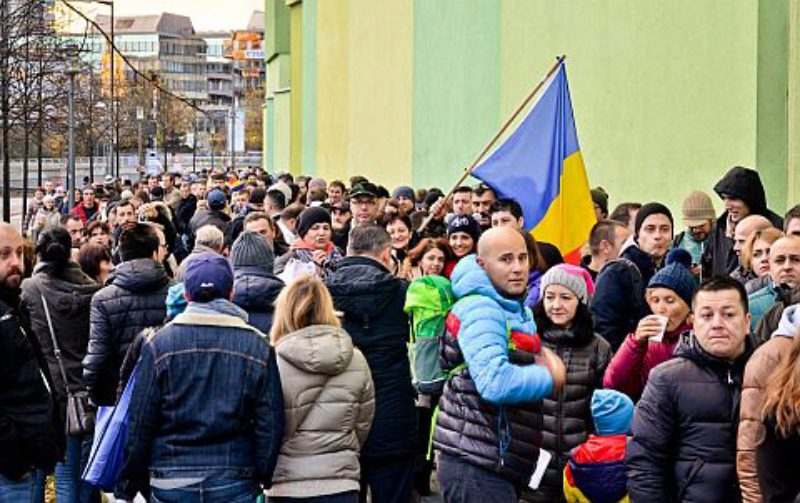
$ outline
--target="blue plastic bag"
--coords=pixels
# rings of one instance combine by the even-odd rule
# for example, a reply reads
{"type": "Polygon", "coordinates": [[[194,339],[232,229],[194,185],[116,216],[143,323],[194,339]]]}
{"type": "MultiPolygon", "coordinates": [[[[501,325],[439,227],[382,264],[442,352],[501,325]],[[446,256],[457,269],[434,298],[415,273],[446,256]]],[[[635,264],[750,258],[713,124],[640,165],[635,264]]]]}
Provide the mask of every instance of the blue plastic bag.
{"type": "Polygon", "coordinates": [[[89,459],[82,475],[83,480],[108,492],[113,491],[118,480],[124,459],[124,450],[129,421],[129,406],[138,368],[138,364],[134,369],[117,404],[112,407],[104,406],[99,407],[96,419],[94,437],[89,459]]]}

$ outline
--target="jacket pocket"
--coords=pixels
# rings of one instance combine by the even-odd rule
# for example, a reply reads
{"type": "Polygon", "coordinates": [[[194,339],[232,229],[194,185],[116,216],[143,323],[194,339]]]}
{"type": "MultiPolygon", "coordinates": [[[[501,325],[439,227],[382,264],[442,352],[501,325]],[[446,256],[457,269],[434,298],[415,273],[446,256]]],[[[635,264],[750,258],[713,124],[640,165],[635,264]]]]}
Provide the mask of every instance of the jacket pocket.
{"type": "Polygon", "coordinates": [[[705,466],[705,461],[701,459],[696,459],[692,464],[686,476],[679,489],[677,496],[677,501],[683,501],[686,492],[688,488],[701,470],[705,466]]]}

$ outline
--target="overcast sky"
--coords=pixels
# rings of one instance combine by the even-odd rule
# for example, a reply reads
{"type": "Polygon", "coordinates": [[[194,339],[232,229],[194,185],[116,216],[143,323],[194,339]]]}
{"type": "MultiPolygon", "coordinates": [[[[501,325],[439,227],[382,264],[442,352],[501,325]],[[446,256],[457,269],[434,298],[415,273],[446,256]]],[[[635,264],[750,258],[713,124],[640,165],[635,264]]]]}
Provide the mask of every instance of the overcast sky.
{"type": "Polygon", "coordinates": [[[191,17],[195,31],[237,29],[245,29],[253,10],[264,10],[264,0],[115,0],[115,14],[122,16],[127,15],[157,14],[163,12],[185,15],[191,17]]]}

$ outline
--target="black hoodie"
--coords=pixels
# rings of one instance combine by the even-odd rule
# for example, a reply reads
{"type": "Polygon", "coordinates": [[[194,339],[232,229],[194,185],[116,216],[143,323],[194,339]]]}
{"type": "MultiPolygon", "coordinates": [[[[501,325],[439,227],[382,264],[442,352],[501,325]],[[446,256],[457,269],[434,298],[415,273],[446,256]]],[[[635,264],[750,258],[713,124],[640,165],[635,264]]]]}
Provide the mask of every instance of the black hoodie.
{"type": "MultiPolygon", "coordinates": [[[[751,214],[764,216],[778,229],[783,229],[783,218],[767,208],[766,198],[764,188],[758,173],[754,170],[739,166],[735,166],[729,170],[723,178],[714,186],[714,190],[721,198],[726,195],[742,200],[748,207],[751,214]]],[[[733,248],[733,240],[726,236],[728,214],[725,210],[717,220],[711,233],[703,259],[704,275],[728,275],[736,268],[738,261],[733,248]]]]}

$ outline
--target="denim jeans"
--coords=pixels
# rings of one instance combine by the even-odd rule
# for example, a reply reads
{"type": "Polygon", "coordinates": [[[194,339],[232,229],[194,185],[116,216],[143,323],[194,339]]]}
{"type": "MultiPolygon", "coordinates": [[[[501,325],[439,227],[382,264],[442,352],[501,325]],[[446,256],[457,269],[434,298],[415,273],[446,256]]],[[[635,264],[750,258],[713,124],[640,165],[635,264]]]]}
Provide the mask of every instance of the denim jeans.
{"type": "Polygon", "coordinates": [[[45,474],[40,469],[30,473],[21,480],[10,480],[0,474],[0,503],[44,503],[45,481],[45,474]]]}
{"type": "Polygon", "coordinates": [[[65,460],[57,464],[55,468],[55,481],[56,499],[58,503],[94,503],[100,501],[100,493],[92,486],[82,481],[81,476],[87,462],[91,447],[91,436],[87,435],[78,436],[68,435],[66,441],[66,447],[65,460]]]}
{"type": "Polygon", "coordinates": [[[255,502],[258,495],[254,482],[250,480],[210,479],[183,487],[172,489],[160,489],[152,486],[151,502],[156,503],[250,503],[255,502]]]}
{"type": "Polygon", "coordinates": [[[516,503],[518,499],[518,492],[516,486],[500,475],[460,460],[452,456],[442,453],[438,458],[437,475],[444,500],[448,503],[516,503]]]}

